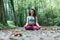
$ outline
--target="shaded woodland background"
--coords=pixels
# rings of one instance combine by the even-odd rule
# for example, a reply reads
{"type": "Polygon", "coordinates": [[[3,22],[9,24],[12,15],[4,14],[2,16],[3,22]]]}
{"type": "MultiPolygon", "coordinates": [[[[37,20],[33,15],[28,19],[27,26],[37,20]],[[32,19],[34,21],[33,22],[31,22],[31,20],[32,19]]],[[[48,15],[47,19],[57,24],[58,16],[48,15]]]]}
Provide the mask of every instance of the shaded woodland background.
{"type": "Polygon", "coordinates": [[[30,8],[34,8],[36,11],[37,17],[39,18],[38,21],[41,26],[60,26],[60,0],[0,0],[0,29],[5,28],[9,28],[22,27],[24,26],[26,22],[26,18],[29,14],[29,10],[30,8]],[[5,26],[5,27],[4,28],[4,26],[5,26]]]}

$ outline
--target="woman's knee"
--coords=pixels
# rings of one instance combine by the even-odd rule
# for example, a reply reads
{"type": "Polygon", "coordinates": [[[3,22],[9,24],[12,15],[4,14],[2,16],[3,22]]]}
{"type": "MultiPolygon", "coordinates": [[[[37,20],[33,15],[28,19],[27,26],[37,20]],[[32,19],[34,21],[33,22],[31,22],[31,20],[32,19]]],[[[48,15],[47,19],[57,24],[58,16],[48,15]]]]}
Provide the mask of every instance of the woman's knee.
{"type": "Polygon", "coordinates": [[[39,30],[40,28],[41,27],[35,26],[33,26],[34,30],[39,30]]]}

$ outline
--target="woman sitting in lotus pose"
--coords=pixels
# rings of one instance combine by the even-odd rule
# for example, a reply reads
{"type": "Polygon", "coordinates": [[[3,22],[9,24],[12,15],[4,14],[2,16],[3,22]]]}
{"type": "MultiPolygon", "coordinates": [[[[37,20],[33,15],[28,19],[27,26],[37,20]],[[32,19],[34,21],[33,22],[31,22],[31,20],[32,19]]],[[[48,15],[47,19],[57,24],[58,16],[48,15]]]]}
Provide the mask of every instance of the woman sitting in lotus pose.
{"type": "Polygon", "coordinates": [[[39,27],[38,21],[38,17],[37,19],[36,13],[34,9],[30,9],[29,14],[29,16],[27,16],[27,20],[25,26],[24,26],[26,30],[38,30],[42,27],[40,25],[39,27]]]}

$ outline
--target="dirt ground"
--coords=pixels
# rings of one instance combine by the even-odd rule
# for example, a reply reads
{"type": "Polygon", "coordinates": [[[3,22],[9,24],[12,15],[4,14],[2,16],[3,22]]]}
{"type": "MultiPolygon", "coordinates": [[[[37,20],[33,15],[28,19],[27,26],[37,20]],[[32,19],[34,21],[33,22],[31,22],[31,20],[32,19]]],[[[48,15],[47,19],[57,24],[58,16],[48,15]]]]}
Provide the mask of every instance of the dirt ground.
{"type": "Polygon", "coordinates": [[[0,30],[0,40],[60,40],[60,28],[52,28],[42,27],[41,29],[37,31],[38,30],[26,30],[23,28],[11,29],[0,30]]]}

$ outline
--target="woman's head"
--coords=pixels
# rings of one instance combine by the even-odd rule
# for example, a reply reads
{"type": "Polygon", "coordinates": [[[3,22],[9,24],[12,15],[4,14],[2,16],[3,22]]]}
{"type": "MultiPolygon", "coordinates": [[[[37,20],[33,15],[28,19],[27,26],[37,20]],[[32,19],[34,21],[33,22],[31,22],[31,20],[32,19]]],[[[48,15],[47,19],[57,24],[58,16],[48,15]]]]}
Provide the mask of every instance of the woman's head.
{"type": "Polygon", "coordinates": [[[29,12],[29,16],[34,16],[35,18],[36,14],[36,13],[34,9],[30,9],[29,12]]]}

